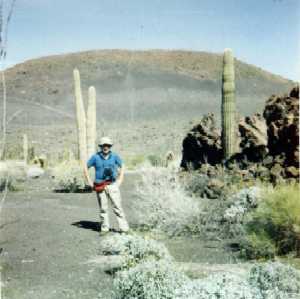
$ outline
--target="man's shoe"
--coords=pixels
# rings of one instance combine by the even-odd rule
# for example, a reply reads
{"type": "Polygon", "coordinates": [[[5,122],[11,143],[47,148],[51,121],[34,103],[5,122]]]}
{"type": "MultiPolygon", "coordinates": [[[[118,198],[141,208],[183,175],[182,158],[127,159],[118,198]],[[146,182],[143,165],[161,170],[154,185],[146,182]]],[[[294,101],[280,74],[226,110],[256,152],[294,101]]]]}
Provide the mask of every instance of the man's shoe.
{"type": "Polygon", "coordinates": [[[129,229],[125,231],[121,230],[119,232],[120,234],[129,235],[133,235],[134,234],[133,230],[129,229]]]}
{"type": "Polygon", "coordinates": [[[105,231],[107,230],[104,231],[100,231],[99,234],[101,236],[105,236],[109,234],[109,231],[105,231]]]}

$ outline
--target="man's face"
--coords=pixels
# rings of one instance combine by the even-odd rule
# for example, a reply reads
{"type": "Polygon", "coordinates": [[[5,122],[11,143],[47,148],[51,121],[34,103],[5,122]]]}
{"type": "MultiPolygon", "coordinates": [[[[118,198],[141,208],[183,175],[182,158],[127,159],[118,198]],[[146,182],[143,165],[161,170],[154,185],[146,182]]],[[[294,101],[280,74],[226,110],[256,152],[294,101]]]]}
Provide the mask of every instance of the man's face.
{"type": "Polygon", "coordinates": [[[111,145],[107,144],[105,144],[101,146],[102,151],[104,154],[108,154],[109,153],[111,149],[111,145]]]}

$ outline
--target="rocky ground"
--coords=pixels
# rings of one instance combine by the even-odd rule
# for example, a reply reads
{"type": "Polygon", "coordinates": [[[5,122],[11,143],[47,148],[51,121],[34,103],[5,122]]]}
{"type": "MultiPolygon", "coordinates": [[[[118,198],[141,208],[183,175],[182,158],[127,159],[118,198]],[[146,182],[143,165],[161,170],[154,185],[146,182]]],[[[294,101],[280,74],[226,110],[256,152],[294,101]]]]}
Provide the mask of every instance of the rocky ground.
{"type": "MultiPolygon", "coordinates": [[[[99,253],[101,238],[98,234],[98,208],[95,194],[88,193],[80,194],[53,193],[49,184],[49,178],[46,176],[37,180],[27,181],[26,190],[19,192],[10,192],[2,208],[1,221],[1,242],[2,293],[4,299],[71,298],[111,298],[112,276],[106,273],[99,253]]],[[[236,256],[230,252],[223,242],[213,241],[204,241],[200,239],[188,237],[163,240],[178,263],[190,276],[197,277],[214,272],[223,271],[243,271],[248,268],[247,264],[239,265],[236,256]]],[[[135,224],[134,214],[131,208],[131,203],[136,200],[134,187],[140,177],[135,173],[128,173],[122,189],[124,207],[131,226],[135,224]]]]}

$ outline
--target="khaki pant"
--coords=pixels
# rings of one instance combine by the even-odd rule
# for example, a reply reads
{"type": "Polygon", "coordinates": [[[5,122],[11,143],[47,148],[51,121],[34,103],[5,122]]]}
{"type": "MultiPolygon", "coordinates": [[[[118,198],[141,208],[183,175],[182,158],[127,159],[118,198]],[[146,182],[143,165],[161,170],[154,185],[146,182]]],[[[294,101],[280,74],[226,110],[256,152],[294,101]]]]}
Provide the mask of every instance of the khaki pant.
{"type": "Polygon", "coordinates": [[[109,231],[108,205],[108,199],[111,202],[114,213],[116,216],[120,231],[128,231],[129,227],[122,207],[121,202],[121,195],[119,187],[116,183],[112,183],[112,184],[106,186],[104,190],[96,193],[99,205],[100,212],[99,216],[100,216],[101,231],[109,231]]]}

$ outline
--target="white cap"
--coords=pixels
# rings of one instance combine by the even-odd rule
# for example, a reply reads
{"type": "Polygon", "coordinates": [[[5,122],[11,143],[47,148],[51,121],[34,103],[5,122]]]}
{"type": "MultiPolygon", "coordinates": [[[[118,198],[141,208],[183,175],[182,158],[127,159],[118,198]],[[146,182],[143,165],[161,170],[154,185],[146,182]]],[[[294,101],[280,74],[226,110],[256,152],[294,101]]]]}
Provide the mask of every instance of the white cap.
{"type": "Polygon", "coordinates": [[[103,137],[100,139],[99,146],[101,146],[105,144],[113,145],[113,144],[110,138],[108,137],[103,137]]]}

